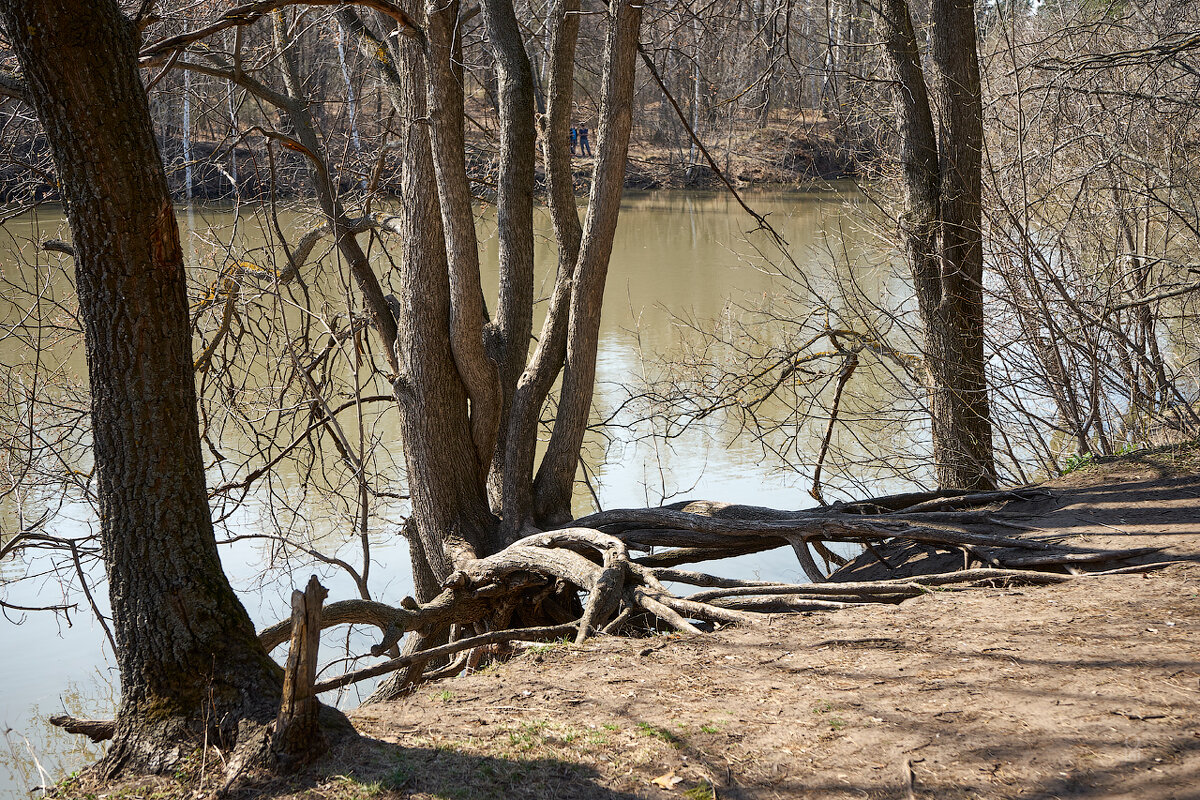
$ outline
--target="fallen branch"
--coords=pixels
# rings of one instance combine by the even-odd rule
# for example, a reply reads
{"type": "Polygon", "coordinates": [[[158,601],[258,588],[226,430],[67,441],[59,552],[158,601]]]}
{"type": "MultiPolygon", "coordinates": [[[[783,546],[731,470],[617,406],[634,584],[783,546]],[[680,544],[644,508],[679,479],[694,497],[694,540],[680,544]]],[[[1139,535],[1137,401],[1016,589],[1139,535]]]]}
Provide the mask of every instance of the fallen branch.
{"type": "Polygon", "coordinates": [[[419,661],[427,661],[482,646],[515,641],[542,641],[556,639],[576,632],[576,624],[494,631],[392,659],[377,665],[348,673],[333,679],[316,684],[313,688],[314,693],[323,693],[392,672],[419,661]]]}
{"type": "Polygon", "coordinates": [[[104,720],[84,719],[66,715],[50,716],[49,721],[52,725],[62,728],[68,733],[87,736],[92,742],[99,742],[111,740],[115,736],[116,724],[114,720],[104,720]]]}
{"type": "Polygon", "coordinates": [[[1049,554],[1028,556],[1013,556],[1006,554],[999,557],[1006,567],[1019,568],[1062,565],[1069,564],[1092,564],[1107,561],[1130,559],[1160,552],[1165,548],[1159,547],[1147,547],[1125,550],[1110,550],[1093,552],[1049,554]]]}

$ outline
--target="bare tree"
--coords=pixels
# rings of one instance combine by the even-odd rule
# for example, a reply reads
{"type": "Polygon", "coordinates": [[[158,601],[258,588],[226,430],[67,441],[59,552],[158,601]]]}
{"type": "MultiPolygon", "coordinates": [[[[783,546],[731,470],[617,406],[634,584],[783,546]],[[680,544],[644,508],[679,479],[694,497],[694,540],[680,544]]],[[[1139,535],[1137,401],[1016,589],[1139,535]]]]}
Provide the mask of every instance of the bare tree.
{"type": "Polygon", "coordinates": [[[890,0],[881,7],[887,48],[895,76],[906,213],[900,219],[923,327],[923,345],[937,479],[943,487],[993,488],[996,480],[984,353],[981,215],[982,101],[973,0],[933,0],[929,46],[932,80],[926,75],[907,0],[890,0]]]}
{"type": "MultiPolygon", "coordinates": [[[[630,0],[582,21],[578,0],[557,0],[540,21],[505,0],[486,0],[479,12],[457,2],[404,6],[381,0],[310,2],[336,8],[323,14],[268,0],[198,21],[191,6],[167,9],[140,57],[149,84],[200,87],[222,86],[219,126],[189,118],[187,148],[195,153],[203,136],[252,143],[261,172],[303,174],[319,208],[315,224],[297,236],[283,226],[273,201],[262,214],[272,238],[256,264],[229,242],[218,248],[194,315],[205,346],[190,360],[178,236],[133,62],[135,32],[110,3],[35,20],[63,37],[89,22],[106,37],[93,55],[109,68],[57,78],[80,96],[109,98],[103,129],[64,105],[43,108],[68,196],[90,346],[129,362],[92,361],[101,512],[124,527],[104,531],[126,701],[118,721],[113,765],[163,767],[163,742],[196,733],[200,702],[216,702],[217,719],[255,723],[274,715],[278,677],[219,571],[205,494],[198,427],[224,481],[214,492],[224,514],[282,462],[324,442],[337,454],[344,506],[364,547],[361,566],[323,557],[351,571],[360,596],[326,606],[321,625],[367,624],[382,632],[372,654],[389,660],[319,685],[322,690],[395,671],[383,695],[462,669],[513,640],[661,629],[693,632],[774,612],[896,601],[925,590],[918,584],[801,586],[729,580],[678,566],[789,545],[810,580],[820,584],[841,559],[826,542],[876,545],[898,539],[961,552],[969,573],[929,579],[939,584],[1022,578],[1015,569],[1119,561],[1130,553],[1075,549],[1012,538],[1002,512],[974,510],[1016,495],[982,490],[995,481],[982,357],[980,208],[980,87],[971,2],[934,0],[933,82],[926,79],[908,6],[901,0],[887,4],[888,53],[898,76],[908,213],[902,221],[924,331],[922,360],[886,343],[887,308],[866,330],[814,313],[788,347],[762,362],[770,367],[717,399],[753,415],[784,382],[813,384],[833,408],[819,443],[813,495],[823,502],[820,476],[838,415],[861,410],[850,380],[884,364],[928,380],[939,481],[967,488],[910,494],[796,512],[692,501],[658,509],[612,510],[575,519],[571,502],[583,439],[592,416],[600,309],[639,96],[674,98],[668,79],[639,95],[636,71],[643,6],[630,0]],[[411,503],[406,525],[417,595],[394,606],[370,597],[368,531],[384,495],[411,503]],[[188,675],[218,686],[216,701],[198,699],[196,684],[155,663],[161,638],[139,636],[126,615],[128,603],[177,585],[179,602],[152,608],[181,640],[169,653],[194,666],[220,646],[221,666],[188,675]],[[333,113],[322,100],[323,87],[344,91],[346,57],[329,44],[340,26],[372,66],[379,109],[372,120],[333,113]],[[557,272],[534,345],[533,204],[540,159],[557,247],[557,272]],[[579,219],[567,135],[575,110],[595,106],[600,128],[586,213],[579,219]],[[484,300],[475,201],[484,192],[498,204],[500,293],[484,300]],[[396,462],[374,457],[366,421],[368,403],[390,406],[401,419],[404,489],[396,462]],[[137,135],[132,177],[99,172],[81,145],[108,144],[129,128],[137,135]],[[225,464],[212,413],[218,395],[229,400],[228,418],[254,435],[236,465],[225,464]],[[479,180],[469,128],[497,131],[496,180],[479,180]],[[267,361],[271,396],[246,413],[257,389],[246,364],[267,361]],[[381,213],[376,188],[390,169],[400,202],[394,214],[381,213]],[[342,164],[372,164],[366,192],[342,180],[342,164]],[[179,711],[156,729],[143,712],[163,696],[179,711]],[[600,56],[596,74],[576,74],[577,47],[600,56]],[[190,388],[196,371],[210,400],[198,421],[190,388]],[[137,491],[146,474],[169,496],[158,504],[137,491]],[[478,120],[473,86],[495,107],[495,119],[478,120]],[[710,591],[678,598],[663,581],[684,582],[710,591]],[[117,306],[111,281],[138,281],[117,306]],[[94,254],[114,246],[130,248],[123,261],[94,254]],[[106,217],[83,214],[93,196],[106,217]],[[536,459],[539,433],[549,438],[542,461],[536,459]]],[[[736,104],[704,86],[730,86],[758,68],[781,91],[774,64],[734,54],[722,63],[673,58],[675,77],[693,90],[691,119],[733,137],[736,104]]],[[[842,96],[858,3],[829,3],[815,56],[833,97],[842,96]]],[[[31,3],[5,6],[41,103],[55,96],[37,70],[85,61],[71,46],[49,53],[57,37],[26,42],[31,3]]],[[[785,3],[778,38],[767,49],[788,53],[793,37],[785,3]]],[[[266,648],[287,638],[283,623],[259,633],[266,648]]],[[[5,77],[0,92],[24,100],[26,87],[5,77]]],[[[680,106],[677,115],[699,153],[703,144],[680,106]]],[[[1068,576],[1039,574],[1022,579],[1054,583],[1068,576]]],[[[682,29],[698,35],[693,13],[682,29]]]]}
{"type": "Polygon", "coordinates": [[[1013,440],[1053,471],[1068,462],[1192,434],[1200,421],[1193,406],[1196,358],[1189,343],[1194,324],[1197,283],[1194,272],[1200,229],[1196,224],[1196,160],[1188,142],[1196,129],[1195,8],[1157,0],[1130,17],[1107,14],[1101,9],[1063,4],[1030,16],[1001,10],[990,26],[986,217],[988,225],[987,266],[998,277],[992,295],[998,323],[993,336],[998,365],[1005,371],[997,396],[1013,440]],[[1133,41],[1148,44],[1129,50],[1133,41]]]}
{"type": "Polygon", "coordinates": [[[177,227],[136,63],[135,23],[122,15],[114,3],[7,3],[2,6],[4,26],[19,58],[30,98],[47,132],[61,180],[74,239],[80,307],[89,363],[93,449],[97,467],[103,554],[108,574],[122,692],[115,743],[107,758],[108,772],[168,767],[178,744],[193,745],[211,734],[255,748],[251,728],[272,720],[279,698],[280,672],[255,636],[253,625],[222,573],[208,508],[200,451],[183,266],[177,227]]]}

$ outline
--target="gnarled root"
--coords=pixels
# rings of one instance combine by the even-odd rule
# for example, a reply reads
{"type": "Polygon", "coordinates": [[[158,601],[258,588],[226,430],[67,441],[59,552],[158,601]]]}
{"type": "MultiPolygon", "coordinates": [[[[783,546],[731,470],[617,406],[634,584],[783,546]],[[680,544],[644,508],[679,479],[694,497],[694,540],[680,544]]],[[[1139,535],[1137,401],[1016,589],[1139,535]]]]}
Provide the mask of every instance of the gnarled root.
{"type": "MultiPolygon", "coordinates": [[[[1101,566],[1150,554],[1153,549],[1107,550],[1069,546],[1010,534],[1027,528],[997,512],[978,509],[994,502],[1025,497],[1025,493],[993,492],[985,493],[924,493],[796,512],[709,503],[687,503],[665,508],[604,511],[564,527],[527,536],[494,555],[466,561],[444,582],[442,592],[424,605],[406,597],[399,608],[358,599],[326,605],[323,624],[373,624],[383,632],[383,641],[371,651],[376,655],[392,648],[404,633],[412,634],[402,655],[319,684],[320,692],[403,669],[404,678],[390,682],[389,696],[424,679],[456,673],[517,644],[571,636],[577,644],[600,632],[665,629],[693,635],[720,625],[751,623],[772,614],[841,609],[871,603],[898,603],[937,588],[956,590],[996,584],[1051,584],[1073,579],[1083,566],[1101,566]],[[964,553],[965,563],[982,562],[992,567],[910,578],[865,582],[829,581],[826,572],[846,562],[826,542],[858,543],[884,561],[876,546],[898,540],[964,553]],[[790,545],[811,583],[799,584],[746,581],[675,568],[679,565],[790,545]],[[689,584],[702,590],[681,597],[666,584],[689,584]],[[446,640],[452,625],[461,638],[446,640]],[[1062,567],[1067,574],[1044,570],[1062,567]]],[[[281,642],[287,627],[279,624],[259,635],[268,648],[281,642]]]]}

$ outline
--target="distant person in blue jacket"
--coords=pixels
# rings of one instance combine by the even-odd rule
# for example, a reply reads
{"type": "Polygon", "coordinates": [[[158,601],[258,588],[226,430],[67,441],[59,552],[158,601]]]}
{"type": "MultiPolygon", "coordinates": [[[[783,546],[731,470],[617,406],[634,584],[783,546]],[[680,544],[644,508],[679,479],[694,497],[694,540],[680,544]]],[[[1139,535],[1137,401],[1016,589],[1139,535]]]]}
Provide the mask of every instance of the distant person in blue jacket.
{"type": "Polygon", "coordinates": [[[576,127],[571,127],[569,135],[570,147],[570,152],[573,157],[576,153],[577,139],[578,134],[576,127]]]}

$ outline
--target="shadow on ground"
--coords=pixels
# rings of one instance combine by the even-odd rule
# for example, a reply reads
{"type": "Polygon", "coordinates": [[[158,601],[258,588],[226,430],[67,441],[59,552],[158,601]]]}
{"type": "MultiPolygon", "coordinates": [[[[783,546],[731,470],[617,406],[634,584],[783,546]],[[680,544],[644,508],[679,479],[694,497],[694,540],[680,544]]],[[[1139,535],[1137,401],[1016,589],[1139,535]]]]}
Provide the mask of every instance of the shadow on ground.
{"type": "Polygon", "coordinates": [[[333,800],[350,800],[386,797],[426,797],[453,800],[489,800],[561,798],[565,800],[632,800],[638,796],[601,786],[599,773],[587,766],[553,758],[506,758],[460,752],[451,746],[409,747],[364,736],[335,749],[299,777],[265,782],[249,781],[226,795],[232,798],[318,797],[333,800]]]}

